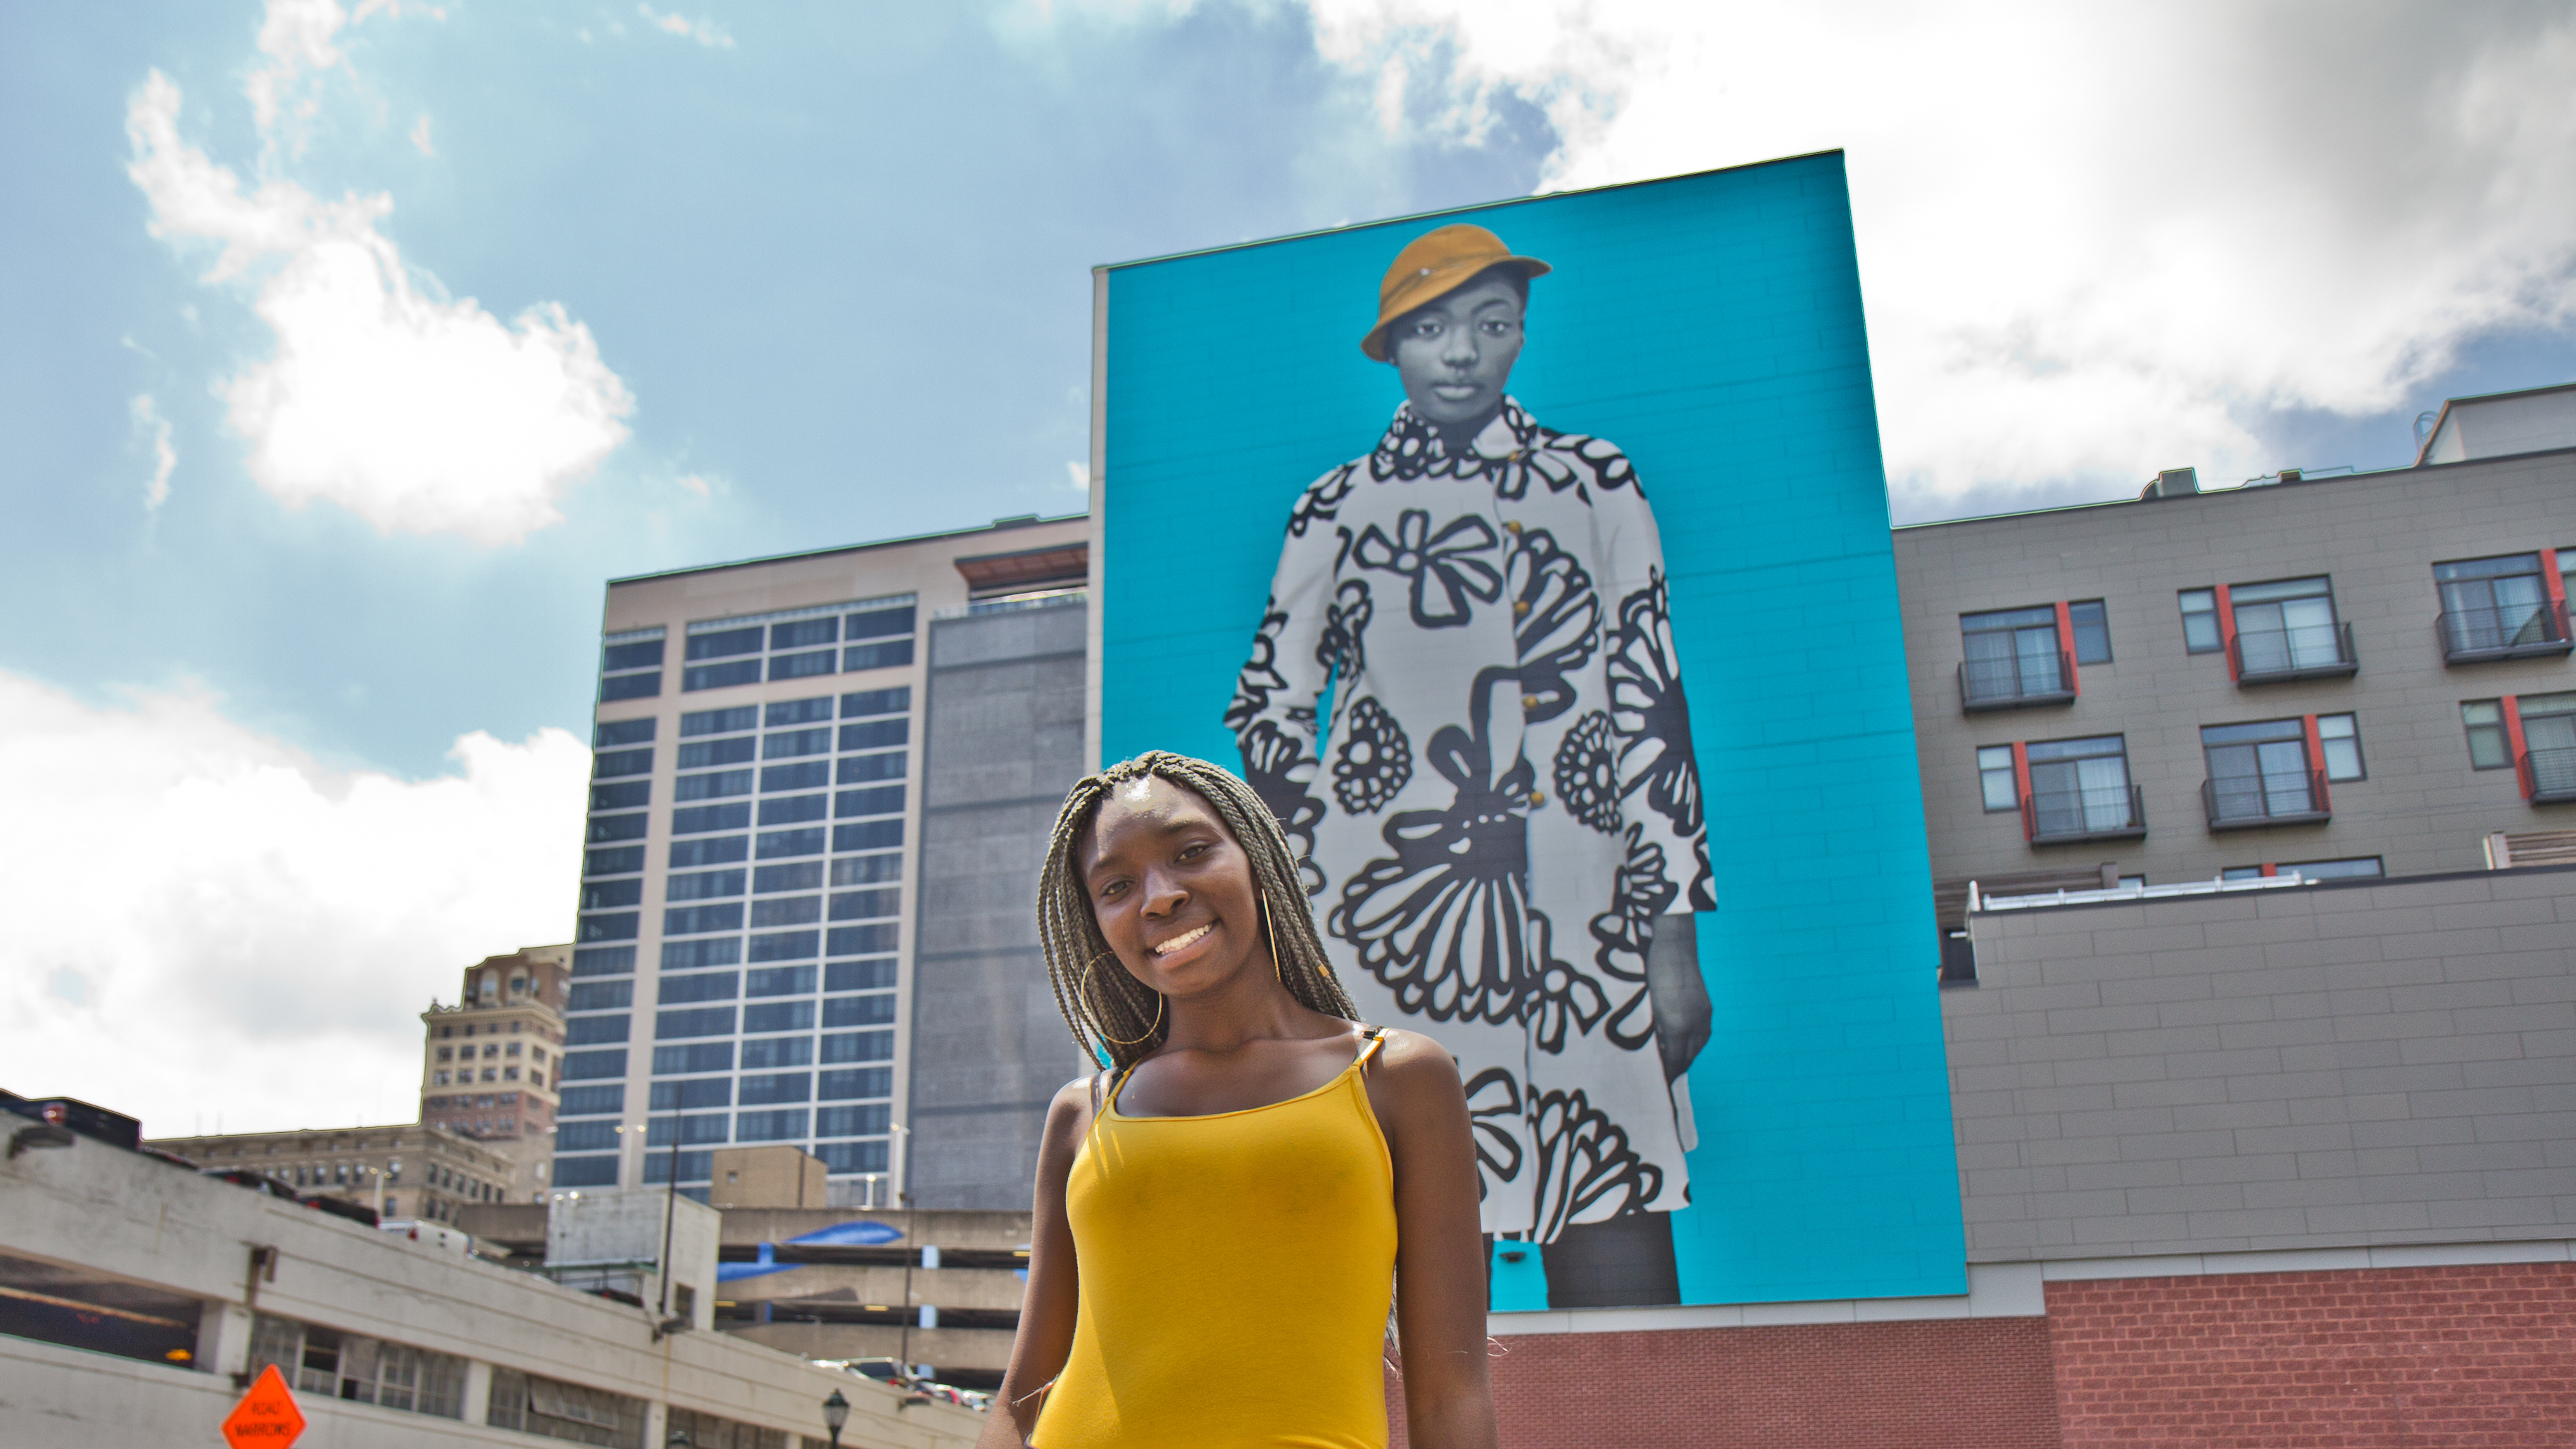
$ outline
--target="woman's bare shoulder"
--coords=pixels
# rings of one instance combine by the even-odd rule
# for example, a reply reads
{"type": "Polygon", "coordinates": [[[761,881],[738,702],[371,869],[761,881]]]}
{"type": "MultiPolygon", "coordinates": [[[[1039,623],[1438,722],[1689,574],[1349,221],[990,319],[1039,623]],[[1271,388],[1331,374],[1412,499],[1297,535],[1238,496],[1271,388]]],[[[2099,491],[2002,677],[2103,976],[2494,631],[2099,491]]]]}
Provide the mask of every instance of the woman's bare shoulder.
{"type": "Polygon", "coordinates": [[[1389,1081],[1435,1089],[1443,1087],[1455,1092],[1459,1079],[1455,1058],[1435,1040],[1420,1033],[1399,1029],[1383,1029],[1380,1034],[1385,1044],[1379,1052],[1378,1068],[1389,1081]]]}

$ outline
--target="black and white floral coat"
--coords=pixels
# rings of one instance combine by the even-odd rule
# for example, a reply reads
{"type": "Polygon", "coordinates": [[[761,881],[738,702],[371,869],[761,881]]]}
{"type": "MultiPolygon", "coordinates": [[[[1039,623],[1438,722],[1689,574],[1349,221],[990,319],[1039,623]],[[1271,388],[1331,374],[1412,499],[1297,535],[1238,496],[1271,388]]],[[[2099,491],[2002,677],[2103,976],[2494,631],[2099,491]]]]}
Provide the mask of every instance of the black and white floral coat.
{"type": "Polygon", "coordinates": [[[1605,440],[1543,428],[1512,400],[1462,455],[1403,407],[1373,453],[1326,473],[1295,504],[1268,605],[1227,717],[1251,780],[1308,855],[1307,884],[1337,969],[1368,1020],[1420,1028],[1458,1055],[1478,1135],[1485,1230],[1552,1240],[1565,1225],[1682,1206],[1688,1189],[1680,1131],[1656,1050],[1644,968],[1650,925],[1661,914],[1712,908],[1699,780],[1667,615],[1666,579],[1655,522],[1626,456],[1605,440]]]}

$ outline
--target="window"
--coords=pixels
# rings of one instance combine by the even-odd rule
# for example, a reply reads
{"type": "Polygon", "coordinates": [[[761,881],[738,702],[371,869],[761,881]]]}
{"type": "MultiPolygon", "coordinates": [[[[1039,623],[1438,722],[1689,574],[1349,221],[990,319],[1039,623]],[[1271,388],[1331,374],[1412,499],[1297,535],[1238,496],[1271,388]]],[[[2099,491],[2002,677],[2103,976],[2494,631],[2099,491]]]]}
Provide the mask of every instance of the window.
{"type": "Polygon", "coordinates": [[[2016,810],[2020,804],[2012,747],[2008,746],[1979,747],[1976,754],[1984,810],[1989,813],[2016,810]]]}
{"type": "Polygon", "coordinates": [[[825,1028],[840,1028],[891,1024],[895,1018],[895,996],[891,993],[860,996],[826,998],[822,1023],[825,1028]]]}
{"type": "Polygon", "coordinates": [[[2242,680],[2349,672],[2352,659],[2347,632],[2337,621],[2329,578],[2321,576],[2232,587],[2229,595],[2234,618],[2238,679],[2242,680]]]}
{"type": "Polygon", "coordinates": [[[2180,591],[2179,600],[2187,653],[2219,652],[2225,646],[2216,611],[2215,592],[2212,588],[2180,591]]]}
{"type": "Polygon", "coordinates": [[[897,881],[902,879],[902,857],[898,854],[883,854],[838,859],[831,864],[830,884],[834,887],[897,881]]]}
{"type": "Polygon", "coordinates": [[[835,826],[831,833],[832,850],[838,852],[889,849],[899,847],[903,844],[903,821],[898,818],[869,821],[857,824],[835,826]]]}
{"type": "Polygon", "coordinates": [[[873,610],[848,616],[845,632],[847,640],[873,639],[912,634],[916,626],[916,606],[910,604],[899,607],[873,610]]]}
{"type": "Polygon", "coordinates": [[[452,1419],[461,1417],[466,1360],[261,1313],[254,1316],[248,1371],[254,1375],[274,1364],[297,1392],[373,1404],[381,1408],[452,1419]]]}
{"type": "Polygon", "coordinates": [[[2317,716],[2317,723],[2323,757],[2324,773],[2329,781],[2354,781],[2366,778],[2355,715],[2347,714],[2317,716]]]}
{"type": "Polygon", "coordinates": [[[737,1012],[731,1006],[717,1008],[705,1008],[661,1011],[656,1014],[655,1040],[664,1040],[733,1035],[737,1012]]]}
{"type": "Polygon", "coordinates": [[[737,1113],[735,1128],[737,1140],[745,1142],[774,1141],[801,1138],[806,1135],[808,1110],[801,1108],[786,1110],[737,1113]]]}
{"type": "Polygon", "coordinates": [[[828,617],[778,624],[770,627],[768,646],[771,651],[802,649],[838,642],[838,619],[828,617]]]}
{"type": "Polygon", "coordinates": [[[836,894],[831,901],[831,918],[836,921],[876,919],[898,915],[900,891],[896,887],[836,894]]]}
{"type": "Polygon", "coordinates": [[[880,1103],[871,1105],[824,1107],[815,1112],[815,1133],[816,1137],[881,1136],[889,1132],[890,1110],[889,1105],[880,1103]]]}
{"type": "MultiPolygon", "coordinates": [[[[765,710],[764,727],[774,730],[794,726],[830,721],[834,716],[834,700],[828,696],[800,700],[776,702],[768,705],[765,710]]],[[[821,621],[827,625],[832,621],[821,621]]]]}
{"type": "MultiPolygon", "coordinates": [[[[674,799],[680,801],[719,799],[752,793],[754,772],[748,769],[679,776],[675,782],[674,799]]],[[[684,746],[683,751],[698,747],[684,746]]]]}
{"type": "Polygon", "coordinates": [[[899,750],[846,758],[839,761],[837,782],[842,785],[861,784],[884,780],[901,780],[906,773],[907,751],[899,750]]]}
{"type": "Polygon", "coordinates": [[[656,720],[652,718],[601,723],[594,729],[594,748],[601,748],[648,743],[655,738],[656,720]]]}
{"type": "Polygon", "coordinates": [[[827,797],[822,794],[805,795],[762,799],[759,803],[758,824],[764,827],[794,824],[827,818],[827,797]]]}
{"type": "Polygon", "coordinates": [[[810,1001],[798,1000],[748,1004],[744,1007],[742,1031],[747,1034],[813,1030],[815,1025],[814,1004],[810,1001]]]}
{"type": "Polygon", "coordinates": [[[906,638],[881,643],[850,647],[843,650],[842,666],[845,672],[857,672],[871,669],[899,667],[911,664],[914,658],[914,641],[906,638]]]}
{"type": "Polygon", "coordinates": [[[658,639],[647,641],[603,646],[602,673],[617,673],[649,668],[657,669],[663,664],[665,641],[658,639]]]}
{"type": "Polygon", "coordinates": [[[832,992],[892,989],[897,983],[897,967],[892,957],[830,962],[825,967],[825,990],[832,992]]]}
{"type": "Polygon", "coordinates": [[[644,848],[639,846],[592,850],[585,853],[584,876],[600,876],[639,872],[644,869],[644,848]]]}
{"type": "Polygon", "coordinates": [[[711,1107],[727,1107],[731,1105],[731,1079],[718,1077],[692,1080],[654,1082],[650,1088],[649,1112],[666,1112],[711,1107]]]}
{"type": "Polygon", "coordinates": [[[800,1072],[741,1077],[738,1084],[738,1102],[749,1105],[799,1103],[811,1100],[812,1074],[800,1072]]]}
{"type": "Polygon", "coordinates": [[[828,760],[815,760],[796,764],[769,766],[760,771],[760,789],[764,793],[825,788],[831,784],[832,767],[828,760]]]}
{"type": "Polygon", "coordinates": [[[567,1022],[564,1039],[566,1045],[574,1047],[593,1045],[621,1044],[629,1040],[631,1022],[628,1016],[620,1014],[611,1016],[575,1017],[567,1022]]]}
{"type": "Polygon", "coordinates": [[[758,837],[757,857],[763,860],[784,859],[823,854],[825,850],[826,830],[817,828],[765,832],[758,837]]]}
{"type": "Polygon", "coordinates": [[[2307,750],[2305,723],[2301,718],[2204,728],[2200,731],[2210,777],[2204,787],[2206,813],[2212,828],[2284,822],[2311,822],[2326,819],[2327,811],[2307,750]]]}
{"type": "Polygon", "coordinates": [[[729,1113],[654,1118],[648,1121],[646,1147],[667,1147],[673,1145],[675,1136],[681,1145],[695,1146],[713,1143],[720,1144],[728,1141],[729,1113]]]}
{"type": "Polygon", "coordinates": [[[898,686],[893,688],[845,693],[840,698],[840,714],[843,719],[857,719],[890,714],[902,714],[909,710],[909,686],[898,686]]]}
{"type": "Polygon", "coordinates": [[[817,1147],[816,1155],[822,1159],[829,1173],[882,1173],[887,1170],[889,1155],[887,1144],[881,1140],[827,1143],[817,1147]]]}
{"type": "Polygon", "coordinates": [[[762,678],[762,664],[757,658],[727,663],[688,667],[683,670],[683,691],[688,692],[758,683],[762,678]]]}
{"type": "Polygon", "coordinates": [[[748,859],[748,837],[738,835],[716,839],[676,841],[670,847],[668,865],[671,870],[737,862],[748,859]]]}
{"type": "MultiPolygon", "coordinates": [[[[646,1406],[643,1400],[494,1367],[485,1422],[538,1436],[623,1449],[644,1449],[646,1406]]],[[[563,1183],[558,1163],[558,1186],[563,1183]]]]}
{"type": "Polygon", "coordinates": [[[775,961],[793,961],[819,955],[819,933],[812,931],[789,931],[751,937],[749,959],[754,962],[775,961]]]}
{"type": "Polygon", "coordinates": [[[630,782],[596,785],[591,788],[591,809],[595,811],[641,808],[649,803],[650,780],[641,780],[630,782]]]}
{"type": "MultiPolygon", "coordinates": [[[[673,1406],[668,1412],[669,1443],[697,1446],[701,1449],[782,1449],[795,1449],[796,1437],[779,1430],[766,1429],[673,1406]]],[[[676,1292],[688,1291],[683,1284],[676,1292]]]]}
{"type": "Polygon", "coordinates": [[[2483,770],[2509,768],[2512,764],[2507,733],[2499,700],[2463,701],[2461,709],[2473,769],[2483,770]]]}
{"type": "Polygon", "coordinates": [[[2102,600],[2072,602],[2068,607],[2074,654],[2078,664],[2101,664],[2113,661],[2105,607],[2102,600]]]}
{"type": "Polygon", "coordinates": [[[559,1188],[614,1186],[617,1181],[618,1158],[613,1156],[556,1158],[553,1165],[552,1186],[559,1188]]]}
{"type": "Polygon", "coordinates": [[[809,965],[760,968],[748,971],[745,978],[745,996],[758,997],[811,994],[815,990],[816,967],[809,965]]]}
{"type": "Polygon", "coordinates": [[[897,785],[840,791],[834,798],[834,815],[839,818],[899,813],[904,809],[905,787],[897,785]]]}
{"type": "Polygon", "coordinates": [[[2527,764],[2526,793],[2534,802],[2554,802],[2576,799],[2576,692],[2521,696],[2517,705],[2523,728],[2527,764]]]}
{"type": "Polygon", "coordinates": [[[624,1090],[622,1083],[600,1086],[569,1088],[562,1093],[560,1111],[561,1116],[616,1115],[623,1112],[624,1090]]]}
{"type": "Polygon", "coordinates": [[[573,1012],[621,1009],[631,1007],[634,983],[630,980],[576,983],[571,989],[566,1009],[573,1012]]]}
{"type": "Polygon", "coordinates": [[[821,896],[799,896],[759,900],[753,903],[750,922],[752,928],[758,929],[811,924],[821,920],[822,900],[821,896]]]}
{"type": "Polygon", "coordinates": [[[1971,709],[2070,696],[2054,605],[1961,615],[1964,661],[1960,669],[1963,700],[1971,709]]]}
{"type": "Polygon", "coordinates": [[[849,751],[899,746],[908,744],[908,719],[898,717],[843,725],[839,732],[839,749],[849,751]]]}
{"type": "Polygon", "coordinates": [[[2446,661],[2509,657],[2526,652],[2564,652],[2567,647],[2565,618],[2549,599],[2540,555],[2536,552],[2435,564],[2433,570],[2441,608],[2439,623],[2446,661]]]}
{"type": "Polygon", "coordinates": [[[765,1070],[812,1065],[813,1059],[813,1038],[808,1036],[794,1036],[745,1041],[741,1045],[741,1066],[746,1070],[765,1070]]]}
{"type": "Polygon", "coordinates": [[[687,641],[684,658],[690,662],[756,653],[762,651],[764,630],[757,626],[702,633],[693,632],[687,641]]]}
{"type": "Polygon", "coordinates": [[[666,899],[672,901],[709,900],[738,896],[744,893],[745,871],[737,869],[673,875],[666,878],[666,899]]]}
{"type": "Polygon", "coordinates": [[[451,1074],[445,1070],[434,1071],[432,1085],[441,1086],[448,1084],[451,1074]]]}
{"type": "Polygon", "coordinates": [[[834,927],[829,932],[829,955],[863,955],[895,952],[898,948],[899,924],[891,921],[868,925],[834,927]]]}
{"type": "MultiPolygon", "coordinates": [[[[817,1101],[840,1101],[890,1097],[892,1072],[886,1066],[819,1072],[817,1087],[817,1101]]],[[[891,1060],[891,1037],[890,1033],[863,1033],[851,1038],[824,1038],[824,1061],[891,1060]],[[835,1042],[856,1043],[862,1037],[884,1038],[885,1049],[877,1055],[867,1055],[854,1048],[835,1055],[835,1042]]]]}
{"type": "Polygon", "coordinates": [[[828,728],[814,728],[773,733],[764,736],[762,759],[767,760],[791,758],[831,752],[833,731],[828,728]]]}
{"type": "Polygon", "coordinates": [[[576,940],[585,943],[636,939],[640,929],[640,912],[620,912],[579,917],[576,940]]]}
{"type": "Polygon", "coordinates": [[[721,904],[665,909],[664,935],[674,936],[736,931],[742,929],[744,912],[740,901],[721,904]]]}
{"type": "Polygon", "coordinates": [[[652,1059],[652,1073],[657,1076],[729,1071],[733,1063],[733,1045],[730,1041],[655,1048],[652,1059]]]}
{"type": "Polygon", "coordinates": [[[755,893],[768,894],[791,891],[818,889],[823,883],[823,861],[758,867],[754,875],[755,893]]]}
{"type": "Polygon", "coordinates": [[[679,770],[689,770],[749,762],[755,758],[756,740],[749,736],[684,743],[679,747],[676,764],[679,770]]]}
{"type": "Polygon", "coordinates": [[[689,835],[744,829],[750,824],[751,806],[747,803],[676,808],[672,815],[672,831],[674,835],[689,835]]]}
{"type": "Polygon", "coordinates": [[[681,716],[680,733],[683,738],[729,734],[756,729],[760,710],[755,706],[740,706],[731,708],[687,713],[681,716]]]}
{"type": "Polygon", "coordinates": [[[596,753],[594,759],[593,779],[597,780],[650,774],[653,766],[653,749],[645,748],[596,753]]]}
{"type": "Polygon", "coordinates": [[[731,1001],[738,995],[739,975],[734,970],[693,975],[663,976],[657,985],[657,1002],[664,1005],[719,1000],[731,1001]]]}
{"type": "Polygon", "coordinates": [[[719,938],[710,940],[667,942],[662,947],[660,966],[663,971],[668,972],[738,964],[741,958],[741,943],[739,938],[719,938]]]}
{"type": "Polygon", "coordinates": [[[2031,783],[2025,818],[2029,838],[2035,843],[2139,834],[2144,828],[2140,806],[2126,770],[2124,737],[2116,735],[2027,744],[2023,749],[2031,783]]]}
{"type": "Polygon", "coordinates": [[[567,1053],[559,1062],[558,1080],[595,1080],[621,1078],[625,1075],[627,1054],[623,1049],[567,1053]]]}

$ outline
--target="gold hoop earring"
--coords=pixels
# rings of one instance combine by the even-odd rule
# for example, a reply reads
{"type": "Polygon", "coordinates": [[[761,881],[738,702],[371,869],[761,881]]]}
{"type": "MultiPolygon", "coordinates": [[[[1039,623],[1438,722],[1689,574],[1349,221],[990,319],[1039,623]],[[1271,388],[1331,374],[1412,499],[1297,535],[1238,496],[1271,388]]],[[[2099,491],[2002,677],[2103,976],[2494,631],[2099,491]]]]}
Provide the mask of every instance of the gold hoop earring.
{"type": "Polygon", "coordinates": [[[1103,952],[1088,960],[1082,974],[1082,991],[1086,1007],[1094,1011],[1093,1027],[1100,1032],[1102,1040],[1114,1046],[1126,1047],[1141,1044],[1152,1039],[1161,1026],[1167,1000],[1161,993],[1157,993],[1157,1011],[1155,1019],[1144,1035],[1132,1040],[1122,1040],[1109,1036],[1097,1016],[1097,1010],[1093,1003],[1092,976],[1099,960],[1115,953],[1103,952]]]}
{"type": "Polygon", "coordinates": [[[1275,936],[1274,913],[1266,896],[1263,902],[1263,913],[1265,932],[1274,965],[1274,975],[1285,989],[1284,972],[1275,936]]]}

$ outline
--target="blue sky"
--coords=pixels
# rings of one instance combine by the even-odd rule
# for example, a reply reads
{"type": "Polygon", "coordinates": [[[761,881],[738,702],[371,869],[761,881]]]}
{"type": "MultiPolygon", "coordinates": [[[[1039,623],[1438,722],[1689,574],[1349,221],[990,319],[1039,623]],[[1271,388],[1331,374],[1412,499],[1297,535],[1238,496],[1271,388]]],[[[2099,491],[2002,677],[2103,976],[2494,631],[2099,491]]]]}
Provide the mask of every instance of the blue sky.
{"type": "MultiPolygon", "coordinates": [[[[355,1111],[407,1112],[409,1013],[472,958],[565,931],[601,582],[613,576],[1081,508],[1092,265],[1517,195],[1847,147],[1893,507],[1903,520],[2129,495],[2160,467],[2196,464],[2210,483],[2296,466],[2403,464],[2413,415],[2444,397],[2576,376],[2576,32],[2568,4],[2336,12],[2239,5],[2078,14],[2055,6],[1468,4],[1454,0],[1023,0],[907,6],[222,0],[218,3],[0,9],[0,436],[7,448],[0,605],[28,624],[0,635],[0,786],[19,808],[0,869],[54,907],[0,952],[0,1053],[45,1076],[7,1083],[280,1124],[305,1109],[298,1070],[210,1066],[252,1037],[298,1042],[301,1063],[382,1076],[355,1111]]],[[[1249,299],[1232,341],[1261,347],[1260,299],[1249,299]]]]}

